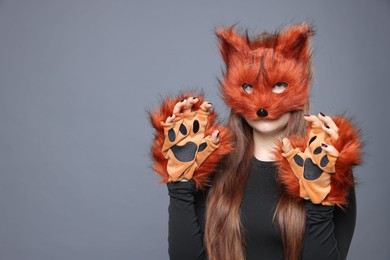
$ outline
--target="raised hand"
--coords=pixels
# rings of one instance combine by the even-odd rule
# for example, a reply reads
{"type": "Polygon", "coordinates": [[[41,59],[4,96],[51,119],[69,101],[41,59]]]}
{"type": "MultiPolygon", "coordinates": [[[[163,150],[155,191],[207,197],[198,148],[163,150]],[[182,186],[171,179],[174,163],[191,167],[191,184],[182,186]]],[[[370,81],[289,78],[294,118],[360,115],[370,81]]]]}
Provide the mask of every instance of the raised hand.
{"type": "Polygon", "coordinates": [[[163,125],[164,129],[165,140],[162,149],[162,153],[168,161],[167,169],[169,176],[169,181],[188,180],[192,178],[194,172],[213,151],[219,147],[219,137],[218,139],[219,130],[214,130],[213,137],[204,135],[212,104],[204,101],[197,111],[191,111],[192,106],[200,100],[196,97],[190,97],[179,102],[175,105],[172,116],[168,117],[163,125]]]}
{"type": "Polygon", "coordinates": [[[198,187],[206,185],[209,179],[208,177],[220,159],[232,149],[229,132],[226,128],[220,125],[215,125],[216,113],[212,110],[213,104],[203,101],[203,97],[195,97],[188,95],[180,98],[165,100],[162,104],[160,110],[150,114],[152,123],[156,130],[155,140],[152,150],[152,155],[155,163],[154,168],[163,178],[163,182],[194,180],[198,187]]]}
{"type": "Polygon", "coordinates": [[[330,117],[320,113],[318,116],[312,115],[304,117],[310,124],[311,128],[309,133],[307,145],[305,151],[303,152],[298,148],[294,148],[288,138],[284,138],[282,147],[283,151],[282,156],[286,158],[289,163],[292,170],[299,181],[299,189],[300,197],[311,200],[312,202],[317,204],[321,203],[325,205],[332,204],[324,201],[331,189],[331,174],[335,173],[335,169],[336,161],[339,156],[339,151],[332,145],[339,137],[337,124],[330,117]]]}

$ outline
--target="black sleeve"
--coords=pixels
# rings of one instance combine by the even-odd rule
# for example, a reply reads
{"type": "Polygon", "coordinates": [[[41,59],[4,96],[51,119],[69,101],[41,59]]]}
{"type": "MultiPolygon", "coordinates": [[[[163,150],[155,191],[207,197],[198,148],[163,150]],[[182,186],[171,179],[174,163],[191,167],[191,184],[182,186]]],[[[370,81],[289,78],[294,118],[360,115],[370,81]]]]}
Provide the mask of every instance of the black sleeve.
{"type": "MultiPolygon", "coordinates": [[[[198,219],[199,209],[198,205],[204,206],[204,197],[199,197],[196,191],[194,182],[191,180],[187,182],[172,182],[167,184],[170,198],[169,211],[169,222],[168,224],[169,228],[168,232],[169,254],[171,260],[179,260],[186,259],[190,260],[195,259],[205,259],[205,254],[203,246],[203,231],[204,227],[200,227],[198,219]]],[[[205,218],[202,215],[200,219],[205,218]]],[[[202,209],[202,214],[204,213],[202,209]]]]}
{"type": "Polygon", "coordinates": [[[324,206],[320,204],[314,204],[310,201],[306,201],[306,224],[301,259],[305,260],[310,259],[319,259],[333,260],[346,259],[347,255],[354,231],[356,220],[356,202],[355,191],[353,188],[349,194],[349,204],[343,209],[333,206],[324,206]]]}

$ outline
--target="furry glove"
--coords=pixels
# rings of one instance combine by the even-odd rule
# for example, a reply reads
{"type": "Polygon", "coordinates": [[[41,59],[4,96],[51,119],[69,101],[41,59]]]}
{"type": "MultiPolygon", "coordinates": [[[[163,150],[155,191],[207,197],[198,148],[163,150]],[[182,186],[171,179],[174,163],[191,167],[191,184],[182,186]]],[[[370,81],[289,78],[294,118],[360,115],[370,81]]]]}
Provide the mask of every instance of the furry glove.
{"type": "Polygon", "coordinates": [[[360,163],[360,154],[361,144],[358,131],[349,121],[340,117],[332,118],[319,113],[318,117],[313,115],[304,117],[309,123],[307,139],[295,137],[284,138],[282,143],[279,146],[279,180],[287,189],[290,195],[312,201],[314,204],[332,205],[336,204],[340,206],[344,205],[348,203],[346,198],[350,189],[354,184],[352,171],[352,167],[360,163]]]}
{"type": "MultiPolygon", "coordinates": [[[[150,113],[151,121],[156,131],[154,142],[152,148],[152,155],[154,162],[154,170],[163,177],[162,181],[167,182],[193,179],[199,189],[208,184],[209,176],[213,171],[218,161],[227,153],[232,149],[228,132],[223,126],[214,124],[216,117],[215,111],[210,111],[202,105],[203,101],[203,97],[198,97],[199,101],[193,104],[192,109],[182,109],[185,111],[174,112],[174,117],[172,114],[175,106],[182,100],[188,99],[191,96],[188,94],[183,96],[163,101],[161,105],[160,110],[150,113]],[[211,133],[216,130],[219,130],[219,142],[214,144],[211,140],[211,133]],[[169,117],[174,118],[172,121],[165,120],[169,117]]],[[[192,97],[191,100],[196,100],[192,97]]]]}

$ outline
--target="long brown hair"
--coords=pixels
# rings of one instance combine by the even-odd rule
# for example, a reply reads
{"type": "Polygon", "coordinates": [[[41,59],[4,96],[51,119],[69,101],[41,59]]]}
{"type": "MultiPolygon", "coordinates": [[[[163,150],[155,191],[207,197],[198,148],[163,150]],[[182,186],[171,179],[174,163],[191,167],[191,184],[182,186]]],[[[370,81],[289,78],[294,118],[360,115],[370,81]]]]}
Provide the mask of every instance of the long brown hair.
{"type": "MultiPolygon", "coordinates": [[[[213,185],[208,196],[205,233],[205,245],[208,258],[210,260],[224,259],[225,260],[236,260],[245,259],[245,251],[244,238],[241,230],[240,211],[240,207],[251,166],[254,148],[253,135],[252,129],[241,116],[231,112],[229,116],[227,125],[232,133],[235,145],[235,149],[223,159],[216,173],[213,185]]],[[[291,200],[279,186],[279,197],[278,204],[275,210],[274,219],[278,224],[281,231],[284,252],[286,260],[297,260],[299,257],[304,230],[305,220],[305,211],[302,203],[291,200]]],[[[306,124],[303,118],[303,114],[307,114],[309,110],[309,100],[303,110],[293,111],[285,130],[285,136],[292,135],[304,136],[306,133],[306,124]]]]}

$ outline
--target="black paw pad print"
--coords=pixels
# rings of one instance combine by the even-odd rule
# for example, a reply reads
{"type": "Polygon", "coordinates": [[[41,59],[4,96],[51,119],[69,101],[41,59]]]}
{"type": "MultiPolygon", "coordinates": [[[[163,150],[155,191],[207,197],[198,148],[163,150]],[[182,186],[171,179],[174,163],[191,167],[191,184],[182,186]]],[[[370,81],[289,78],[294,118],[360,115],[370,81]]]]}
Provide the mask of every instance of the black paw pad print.
{"type": "Polygon", "coordinates": [[[305,179],[310,180],[314,180],[318,179],[321,175],[323,171],[315,164],[314,164],[310,158],[308,158],[305,160],[304,167],[304,171],[303,176],[304,174],[305,179]]]}
{"type": "MultiPolygon", "coordinates": [[[[300,167],[304,167],[304,171],[303,174],[306,180],[314,180],[318,179],[321,175],[323,171],[323,170],[318,167],[315,163],[314,164],[311,158],[309,158],[303,159],[300,155],[296,154],[293,158],[295,163],[300,167]]],[[[321,167],[325,167],[329,162],[327,155],[324,155],[321,160],[320,163],[321,167]]]]}
{"type": "Polygon", "coordinates": [[[174,145],[171,149],[176,159],[182,162],[189,162],[193,160],[194,160],[197,149],[197,145],[195,143],[191,142],[187,142],[186,144],[182,146],[174,145]]]}

